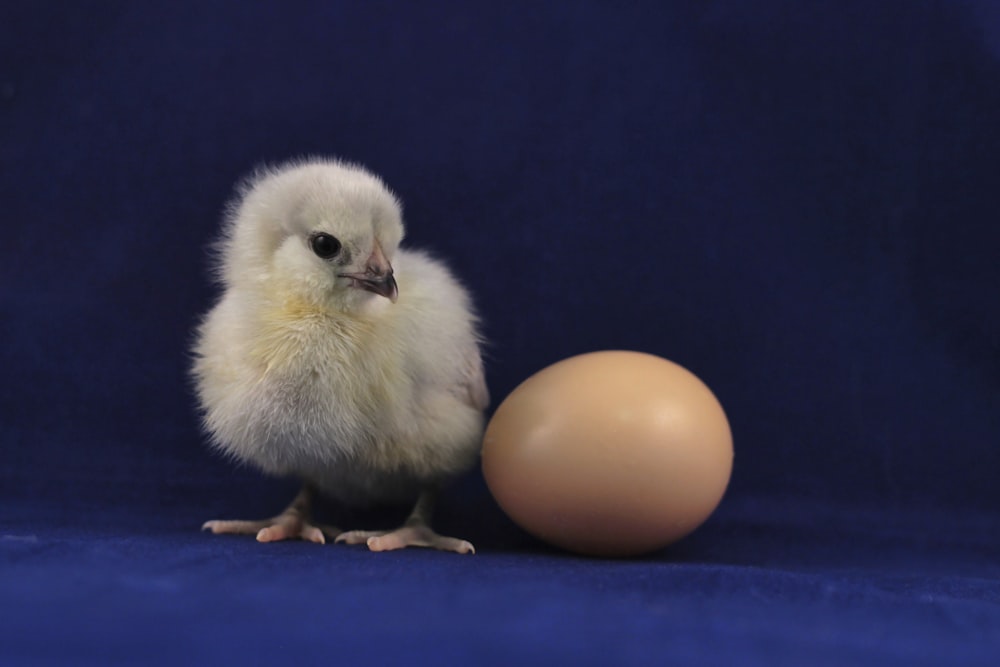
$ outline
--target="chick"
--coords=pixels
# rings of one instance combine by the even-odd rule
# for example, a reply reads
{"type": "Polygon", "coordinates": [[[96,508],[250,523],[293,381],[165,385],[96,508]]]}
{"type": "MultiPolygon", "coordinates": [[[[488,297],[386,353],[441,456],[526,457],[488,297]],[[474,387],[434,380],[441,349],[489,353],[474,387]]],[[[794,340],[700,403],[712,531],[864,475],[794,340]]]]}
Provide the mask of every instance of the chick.
{"type": "Polygon", "coordinates": [[[399,203],[378,178],[360,167],[335,160],[313,159],[264,170],[247,181],[229,211],[219,247],[218,275],[224,293],[197,329],[193,375],[206,429],[214,446],[229,456],[272,474],[302,479],[302,491],[281,515],[258,521],[207,521],[202,528],[217,533],[255,534],[259,542],[296,538],[323,543],[329,538],[379,551],[417,546],[474,554],[470,542],[437,534],[428,526],[434,498],[440,484],[472,467],[478,455],[488,397],[480,354],[480,338],[468,293],[443,265],[423,253],[399,247],[404,234],[399,203]],[[339,503],[358,506],[376,502],[415,502],[405,525],[394,531],[343,531],[311,521],[310,509],[317,492],[339,503]]]}

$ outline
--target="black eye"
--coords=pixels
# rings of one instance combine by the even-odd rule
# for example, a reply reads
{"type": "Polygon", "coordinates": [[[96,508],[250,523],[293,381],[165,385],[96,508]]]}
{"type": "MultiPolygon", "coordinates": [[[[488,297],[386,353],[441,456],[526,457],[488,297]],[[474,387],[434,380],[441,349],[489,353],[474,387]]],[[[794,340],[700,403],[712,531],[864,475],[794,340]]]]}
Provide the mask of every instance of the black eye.
{"type": "Polygon", "coordinates": [[[329,259],[338,254],[341,248],[341,244],[339,240],[327,233],[319,232],[311,235],[309,240],[310,246],[314,253],[319,257],[325,259],[329,259]]]}

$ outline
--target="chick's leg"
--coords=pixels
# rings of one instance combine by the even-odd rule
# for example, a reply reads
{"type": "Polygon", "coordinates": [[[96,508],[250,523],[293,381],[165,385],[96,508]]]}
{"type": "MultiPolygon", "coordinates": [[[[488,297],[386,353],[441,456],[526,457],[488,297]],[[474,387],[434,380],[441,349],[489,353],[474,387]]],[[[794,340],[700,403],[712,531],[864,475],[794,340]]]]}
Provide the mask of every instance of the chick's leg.
{"type": "Polygon", "coordinates": [[[288,507],[280,514],[270,519],[258,520],[211,520],[202,525],[202,529],[210,531],[215,534],[255,534],[258,542],[269,542],[296,538],[324,545],[327,537],[335,539],[342,531],[332,526],[310,522],[309,516],[315,492],[307,483],[288,507]]]}
{"type": "Polygon", "coordinates": [[[476,553],[473,545],[467,541],[439,535],[430,527],[429,522],[435,496],[433,492],[427,491],[420,496],[412,512],[402,527],[389,531],[368,531],[358,530],[342,533],[335,538],[335,542],[350,544],[366,544],[371,551],[384,551],[400,549],[412,546],[424,547],[459,553],[476,553]]]}

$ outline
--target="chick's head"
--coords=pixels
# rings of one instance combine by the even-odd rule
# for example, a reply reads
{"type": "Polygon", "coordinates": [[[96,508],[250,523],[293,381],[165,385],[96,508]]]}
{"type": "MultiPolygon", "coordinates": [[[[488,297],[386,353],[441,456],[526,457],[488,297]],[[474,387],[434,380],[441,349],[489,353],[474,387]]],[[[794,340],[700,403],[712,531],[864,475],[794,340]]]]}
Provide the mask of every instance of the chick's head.
{"type": "Polygon", "coordinates": [[[245,185],[242,196],[230,212],[228,229],[222,244],[222,278],[225,285],[261,291],[269,295],[306,301],[310,304],[349,312],[359,310],[375,299],[397,300],[397,288],[391,263],[404,234],[399,202],[377,177],[357,166],[329,160],[314,160],[262,172],[245,185]]]}

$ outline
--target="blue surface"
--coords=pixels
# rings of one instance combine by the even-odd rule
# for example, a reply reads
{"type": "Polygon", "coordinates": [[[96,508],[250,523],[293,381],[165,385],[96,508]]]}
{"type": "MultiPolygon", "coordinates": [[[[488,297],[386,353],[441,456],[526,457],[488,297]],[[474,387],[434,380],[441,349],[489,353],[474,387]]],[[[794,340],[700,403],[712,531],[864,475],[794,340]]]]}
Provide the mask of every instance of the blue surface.
{"type": "MultiPolygon", "coordinates": [[[[606,3],[247,3],[0,2],[0,507],[0,665],[334,662],[523,664],[1000,665],[1000,226],[1000,10],[989,0],[805,3],[792,0],[606,3]],[[582,559],[545,549],[504,519],[475,471],[444,495],[437,525],[478,545],[473,559],[420,551],[386,554],[297,543],[271,545],[198,533],[205,518],[267,515],[285,506],[296,485],[230,467],[204,448],[186,375],[191,328],[212,300],[205,249],[234,183],[256,164],[303,154],[339,155],[380,172],[404,201],[410,242],[446,258],[475,294],[490,342],[487,375],[496,400],[543,366],[576,353],[613,347],[649,351],[684,364],[711,385],[731,417],[737,452],[732,485],[718,513],[692,537],[651,558],[623,561],[582,559]]],[[[327,507],[342,523],[364,520],[327,507]]]]}

